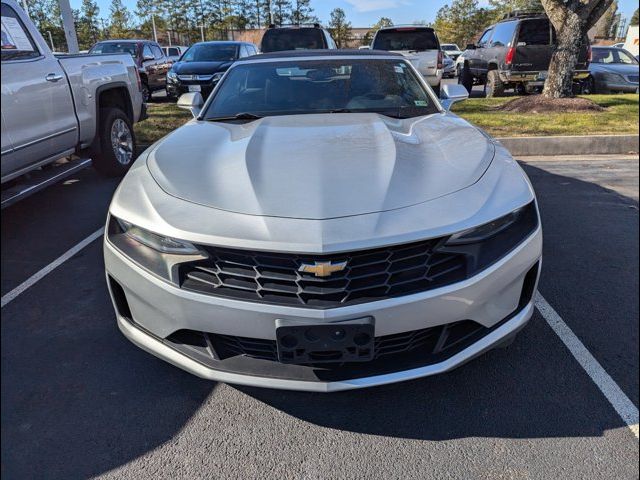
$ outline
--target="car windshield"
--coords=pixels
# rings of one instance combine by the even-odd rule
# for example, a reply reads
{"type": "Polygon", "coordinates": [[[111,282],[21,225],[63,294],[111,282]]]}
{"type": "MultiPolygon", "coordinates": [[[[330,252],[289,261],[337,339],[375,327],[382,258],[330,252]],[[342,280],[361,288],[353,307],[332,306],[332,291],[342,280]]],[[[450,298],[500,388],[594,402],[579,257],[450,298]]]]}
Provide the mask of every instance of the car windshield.
{"type": "Polygon", "coordinates": [[[281,29],[270,29],[266,31],[263,37],[261,45],[261,49],[263,53],[292,50],[324,49],[326,47],[322,31],[318,28],[285,28],[281,29]]]}
{"type": "Polygon", "coordinates": [[[190,47],[181,58],[181,61],[186,62],[209,62],[232,61],[238,58],[238,45],[220,44],[197,44],[190,47]]]}
{"type": "Polygon", "coordinates": [[[439,49],[438,41],[432,29],[413,27],[400,27],[398,28],[381,30],[376,34],[372,48],[377,50],[396,51],[414,51],[435,50],[439,49]]]}
{"type": "Polygon", "coordinates": [[[623,49],[615,48],[608,49],[593,49],[591,63],[616,64],[638,65],[638,61],[623,49]]]}
{"type": "Polygon", "coordinates": [[[459,47],[458,49],[457,45],[451,45],[445,44],[441,46],[441,49],[444,51],[459,51],[459,47]]]}
{"type": "Polygon", "coordinates": [[[93,46],[89,52],[89,53],[94,54],[108,54],[127,53],[136,58],[137,52],[137,44],[130,42],[106,42],[104,43],[99,43],[93,46]]]}
{"type": "Polygon", "coordinates": [[[326,59],[322,60],[296,60],[276,62],[254,62],[238,65],[230,70],[216,91],[202,118],[206,120],[232,120],[237,116],[249,119],[266,116],[323,113],[346,113],[375,112],[398,118],[414,117],[437,112],[438,108],[405,60],[357,59],[340,60],[326,59]]]}

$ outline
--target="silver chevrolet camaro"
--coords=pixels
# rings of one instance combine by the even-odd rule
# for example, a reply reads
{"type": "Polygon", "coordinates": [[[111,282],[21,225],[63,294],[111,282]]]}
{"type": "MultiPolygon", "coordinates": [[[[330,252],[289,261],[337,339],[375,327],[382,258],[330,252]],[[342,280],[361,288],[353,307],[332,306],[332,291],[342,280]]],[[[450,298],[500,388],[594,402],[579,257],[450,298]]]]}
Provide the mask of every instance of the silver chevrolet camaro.
{"type": "Polygon", "coordinates": [[[440,101],[414,67],[400,55],[373,51],[306,51],[268,54],[245,58],[230,68],[203,106],[199,93],[183,94],[178,105],[191,109],[195,118],[148,148],[137,160],[119,186],[110,205],[104,244],[106,275],[120,330],[137,346],[197,376],[218,381],[265,387],[326,392],[380,385],[446,372],[490,349],[508,344],[531,317],[541,261],[542,235],[534,192],[523,171],[506,149],[477,128],[448,111],[453,102],[466,98],[466,89],[457,85],[445,85],[440,101]]]}

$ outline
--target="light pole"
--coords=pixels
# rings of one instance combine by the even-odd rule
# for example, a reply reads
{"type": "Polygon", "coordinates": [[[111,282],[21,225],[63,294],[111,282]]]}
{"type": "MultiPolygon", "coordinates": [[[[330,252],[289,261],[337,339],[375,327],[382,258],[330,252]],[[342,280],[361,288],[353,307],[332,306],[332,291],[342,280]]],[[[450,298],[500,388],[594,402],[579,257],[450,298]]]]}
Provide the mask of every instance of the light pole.
{"type": "Polygon", "coordinates": [[[200,29],[201,33],[201,41],[203,42],[205,41],[204,28],[204,22],[205,22],[203,5],[202,0],[200,0],[199,5],[200,3],[201,15],[200,29]]]}
{"type": "Polygon", "coordinates": [[[58,0],[60,8],[67,45],[69,53],[74,54],[79,53],[79,48],[72,11],[70,5],[69,0],[58,0]]]}
{"type": "Polygon", "coordinates": [[[155,15],[153,12],[151,15],[152,25],[154,40],[157,44],[158,39],[157,38],[157,34],[155,20],[155,15]]]}

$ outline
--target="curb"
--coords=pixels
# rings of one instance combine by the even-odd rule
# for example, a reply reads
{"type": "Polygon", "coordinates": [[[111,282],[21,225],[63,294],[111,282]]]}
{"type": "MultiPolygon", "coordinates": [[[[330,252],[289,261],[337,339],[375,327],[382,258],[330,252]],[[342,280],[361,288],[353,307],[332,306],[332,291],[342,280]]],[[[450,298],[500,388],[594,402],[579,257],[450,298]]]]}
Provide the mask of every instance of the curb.
{"type": "Polygon", "coordinates": [[[533,137],[518,137],[496,138],[512,155],[521,156],[582,155],[615,154],[630,154],[639,152],[639,135],[592,135],[590,136],[555,136],[533,137]]]}

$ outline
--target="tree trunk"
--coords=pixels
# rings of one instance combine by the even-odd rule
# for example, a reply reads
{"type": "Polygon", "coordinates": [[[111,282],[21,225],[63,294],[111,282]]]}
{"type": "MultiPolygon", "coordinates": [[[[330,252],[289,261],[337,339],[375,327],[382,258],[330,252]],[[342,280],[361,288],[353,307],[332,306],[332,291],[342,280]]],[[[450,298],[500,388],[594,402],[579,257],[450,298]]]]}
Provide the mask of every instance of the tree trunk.
{"type": "Polygon", "coordinates": [[[573,93],[572,85],[574,72],[583,43],[584,34],[583,31],[583,22],[578,15],[570,13],[565,17],[564,21],[560,26],[556,26],[557,38],[557,48],[552,56],[548,71],[548,76],[543,91],[544,97],[553,98],[570,97],[573,93]]]}
{"type": "Polygon", "coordinates": [[[572,97],[572,84],[574,72],[578,57],[586,37],[587,32],[611,5],[614,0],[540,0],[557,33],[557,48],[552,57],[548,71],[548,75],[543,92],[544,96],[550,98],[572,97]]]}

